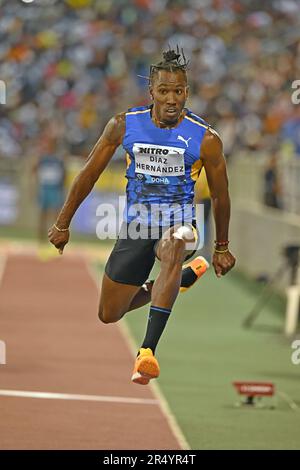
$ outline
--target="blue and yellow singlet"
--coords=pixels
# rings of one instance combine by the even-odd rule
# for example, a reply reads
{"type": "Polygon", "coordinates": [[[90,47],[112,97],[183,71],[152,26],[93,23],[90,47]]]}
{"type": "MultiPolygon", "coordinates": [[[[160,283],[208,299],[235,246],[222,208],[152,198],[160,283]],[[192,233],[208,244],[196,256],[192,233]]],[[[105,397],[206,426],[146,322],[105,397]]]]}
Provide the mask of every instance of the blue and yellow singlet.
{"type": "Polygon", "coordinates": [[[123,141],[123,146],[126,152],[127,164],[126,177],[128,181],[126,189],[127,201],[124,216],[126,222],[136,221],[144,225],[169,225],[170,221],[174,223],[183,222],[183,212],[185,222],[191,222],[194,217],[193,201],[194,195],[194,186],[202,167],[202,161],[200,157],[200,148],[205,133],[209,126],[205,121],[186,108],[184,119],[175,127],[170,129],[156,127],[151,118],[151,106],[132,108],[126,113],[126,129],[123,141]]]}

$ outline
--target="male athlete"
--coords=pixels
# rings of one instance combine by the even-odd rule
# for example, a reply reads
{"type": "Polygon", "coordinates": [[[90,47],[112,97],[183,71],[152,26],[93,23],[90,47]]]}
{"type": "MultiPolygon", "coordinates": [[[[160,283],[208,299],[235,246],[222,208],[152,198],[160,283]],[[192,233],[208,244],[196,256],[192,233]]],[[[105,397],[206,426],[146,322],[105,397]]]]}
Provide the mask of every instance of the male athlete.
{"type": "Polygon", "coordinates": [[[146,334],[136,359],[132,377],[133,382],[144,385],[160,374],[158,361],[154,355],[157,344],[164,329],[179,291],[191,287],[206,269],[205,260],[199,256],[182,269],[183,262],[191,256],[191,242],[197,242],[193,211],[188,211],[183,221],[181,208],[190,207],[193,201],[195,183],[203,165],[206,173],[213,205],[216,230],[215,248],[212,261],[217,277],[224,275],[235,265],[235,258],[229,251],[228,231],[230,215],[230,203],[225,162],[220,137],[208,124],[185,107],[188,91],[186,68],[187,64],[183,54],[183,62],[177,47],[177,53],[173,50],[163,53],[163,61],[150,67],[149,90],[153,104],[116,115],[108,123],[88,158],[87,162],[76,178],[65,203],[55,224],[49,230],[49,239],[61,253],[69,239],[69,225],[76,210],[92,189],[120,144],[125,148],[127,160],[127,202],[125,217],[120,234],[106,265],[102,283],[99,311],[99,318],[105,323],[117,322],[127,312],[151,302],[146,334]],[[160,262],[160,271],[156,281],[147,281],[156,257],[160,262]],[[163,208],[158,219],[153,209],[159,205],[163,208]],[[143,234],[139,239],[130,235],[138,230],[143,234]]]}

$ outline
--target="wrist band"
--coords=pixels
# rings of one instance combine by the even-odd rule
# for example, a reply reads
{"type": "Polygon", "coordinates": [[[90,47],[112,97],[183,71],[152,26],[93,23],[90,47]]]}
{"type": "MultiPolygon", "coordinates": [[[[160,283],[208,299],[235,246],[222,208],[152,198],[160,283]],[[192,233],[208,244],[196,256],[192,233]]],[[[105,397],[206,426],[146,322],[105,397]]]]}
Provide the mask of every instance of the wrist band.
{"type": "Polygon", "coordinates": [[[216,240],[214,241],[215,245],[223,246],[227,246],[229,244],[229,240],[223,241],[218,241],[216,240]]]}
{"type": "Polygon", "coordinates": [[[58,225],[55,224],[53,225],[56,230],[60,232],[64,232],[69,231],[69,228],[64,228],[62,229],[56,226],[58,225]]]}
{"type": "Polygon", "coordinates": [[[217,253],[222,253],[220,254],[224,253],[229,252],[229,251],[228,247],[226,250],[216,250],[215,248],[214,252],[217,253]]]}

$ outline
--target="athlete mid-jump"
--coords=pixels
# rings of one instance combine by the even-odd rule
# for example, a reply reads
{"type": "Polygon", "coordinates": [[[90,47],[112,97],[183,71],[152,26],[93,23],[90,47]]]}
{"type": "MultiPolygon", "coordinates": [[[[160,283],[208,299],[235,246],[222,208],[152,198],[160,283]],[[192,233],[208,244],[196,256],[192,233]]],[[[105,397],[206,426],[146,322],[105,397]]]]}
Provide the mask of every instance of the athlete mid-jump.
{"type": "Polygon", "coordinates": [[[216,231],[215,247],[212,261],[217,277],[224,275],[235,265],[235,259],[228,247],[228,233],[230,214],[230,203],[226,167],[221,140],[217,133],[202,119],[184,107],[188,96],[187,64],[178,51],[170,50],[162,54],[164,60],[150,67],[149,88],[152,104],[148,106],[133,108],[112,118],[106,126],[103,133],[93,149],[85,165],[76,178],[56,222],[49,230],[49,240],[62,252],[69,239],[69,227],[76,210],[89,193],[111,159],[120,144],[125,149],[127,162],[127,203],[121,232],[106,265],[102,283],[99,311],[99,318],[105,323],[117,322],[127,312],[151,302],[146,334],[136,359],[132,379],[135,383],[146,384],[160,373],[155,350],[180,289],[185,290],[192,286],[206,269],[206,261],[201,257],[196,258],[182,269],[183,262],[194,254],[190,244],[197,244],[197,232],[195,228],[194,210],[184,210],[192,206],[194,194],[194,186],[203,166],[205,168],[212,201],[216,231]],[[147,281],[156,257],[160,262],[160,271],[155,281],[147,281]],[[139,229],[142,236],[138,238],[131,236],[132,228],[139,229]],[[160,206],[160,217],[156,217],[155,209],[160,206]]]}

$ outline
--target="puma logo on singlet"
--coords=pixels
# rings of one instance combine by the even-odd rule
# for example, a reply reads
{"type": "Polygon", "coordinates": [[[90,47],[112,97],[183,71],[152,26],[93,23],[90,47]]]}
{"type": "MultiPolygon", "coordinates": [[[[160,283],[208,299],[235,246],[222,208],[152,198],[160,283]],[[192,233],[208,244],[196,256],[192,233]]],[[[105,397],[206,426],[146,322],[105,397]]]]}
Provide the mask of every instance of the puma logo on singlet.
{"type": "Polygon", "coordinates": [[[189,140],[191,140],[191,137],[190,137],[186,140],[185,138],[180,135],[178,135],[177,140],[179,140],[183,141],[186,145],[188,147],[189,147],[189,143],[188,145],[189,140]]]}

